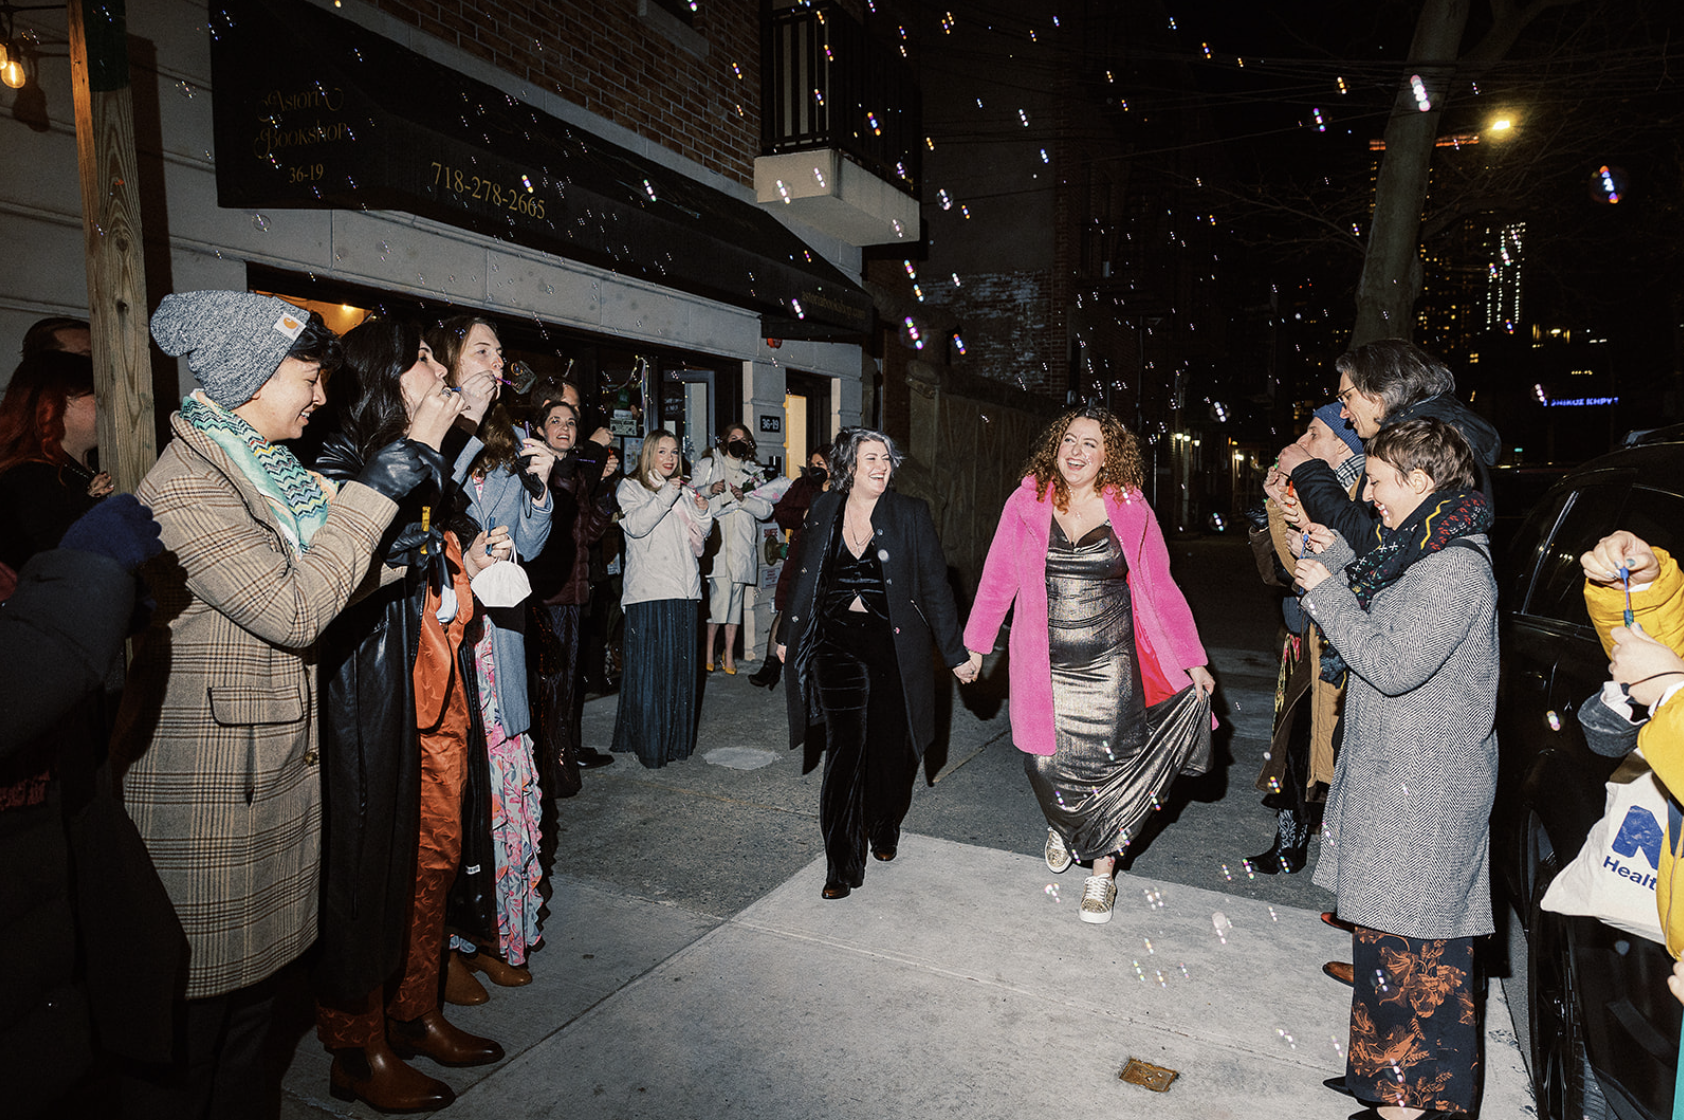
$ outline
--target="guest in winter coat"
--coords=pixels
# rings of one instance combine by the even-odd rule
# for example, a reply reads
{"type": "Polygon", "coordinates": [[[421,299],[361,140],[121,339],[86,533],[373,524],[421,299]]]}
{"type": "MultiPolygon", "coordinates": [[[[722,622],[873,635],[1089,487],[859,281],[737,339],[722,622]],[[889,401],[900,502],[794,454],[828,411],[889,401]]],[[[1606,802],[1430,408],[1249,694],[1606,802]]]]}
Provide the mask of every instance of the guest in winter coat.
{"type": "Polygon", "coordinates": [[[1169,571],[1169,555],[1161,531],[1140,489],[1142,467],[1136,441],[1111,412],[1092,406],[1064,414],[1043,432],[1019,488],[1008,499],[984,567],[965,636],[974,667],[992,650],[1007,609],[1017,603],[1010,641],[1011,730],[1048,826],[1044,855],[1049,869],[1061,873],[1076,859],[1093,862],[1078,911],[1082,921],[1109,922],[1116,896],[1115,867],[1133,834],[1183,769],[1201,769],[1209,755],[1209,697],[1214,685],[1190,610],[1169,571]]]}
{"type": "MultiPolygon", "coordinates": [[[[610,455],[600,466],[585,466],[578,454],[581,439],[579,410],[565,400],[555,398],[542,409],[540,429],[549,448],[557,456],[548,485],[554,506],[551,538],[544,550],[527,562],[540,626],[548,631],[550,653],[537,658],[534,674],[541,697],[538,707],[541,727],[537,737],[565,788],[553,792],[565,797],[579,788],[578,770],[612,763],[613,755],[586,748],[579,737],[583,695],[579,657],[582,617],[589,598],[589,549],[602,539],[612,519],[596,491],[612,474],[618,460],[610,455]]],[[[535,644],[528,643],[530,665],[535,644]]]]}
{"type": "MultiPolygon", "coordinates": [[[[1296,873],[1305,867],[1310,839],[1316,832],[1327,785],[1331,783],[1335,759],[1336,729],[1344,698],[1340,686],[1318,679],[1324,638],[1309,622],[1295,595],[1287,595],[1281,602],[1284,627],[1270,744],[1255,786],[1266,793],[1264,804],[1277,811],[1277,828],[1271,849],[1245,860],[1259,874],[1296,873]]],[[[1316,409],[1302,437],[1293,443],[1330,467],[1351,498],[1361,492],[1365,459],[1361,441],[1335,401],[1316,409]]],[[[1308,519],[1285,472],[1277,464],[1265,479],[1267,530],[1253,547],[1268,550],[1268,568],[1288,573],[1297,562],[1288,541],[1301,532],[1308,519]]]]}
{"type": "Polygon", "coordinates": [[[818,495],[829,490],[828,460],[831,450],[829,443],[813,448],[808,465],[773,505],[772,520],[790,535],[774,593],[774,614],[768,636],[767,654],[763,667],[749,678],[755,686],[771,688],[780,680],[783,663],[775,654],[782,626],[782,618],[796,566],[793,561],[798,554],[802,530],[808,510],[818,495]]]}
{"type": "Polygon", "coordinates": [[[624,657],[627,670],[621,685],[612,751],[635,753],[644,767],[657,768],[692,755],[696,738],[700,676],[698,670],[698,603],[702,594],[698,562],[714,519],[707,500],[678,476],[680,460],[677,438],[659,429],[644,437],[635,474],[617,487],[626,552],[622,601],[625,613],[624,657]]]}
{"type": "Polygon", "coordinates": [[[707,671],[713,671],[718,630],[724,629],[723,671],[736,674],[734,646],[742,615],[746,587],[757,582],[759,523],[772,515],[772,502],[753,492],[765,482],[763,468],[753,459],[757,449],[746,425],[735,424],[728,426],[715,448],[695,464],[692,486],[706,498],[719,531],[716,550],[706,558],[709,591],[705,662],[707,671]]]}
{"type": "Polygon", "coordinates": [[[1317,525],[1294,571],[1307,610],[1331,643],[1323,659],[1323,677],[1347,677],[1344,741],[1328,797],[1315,883],[1337,893],[1339,917],[1354,924],[1352,1019],[1345,1087],[1389,1120],[1470,1115],[1479,1098],[1479,1039],[1473,954],[1475,938],[1492,932],[1488,823],[1497,775],[1495,716],[1498,661],[1496,595],[1486,534],[1491,514],[1475,484],[1474,456],[1458,432],[1440,420],[1408,421],[1382,430],[1368,445],[1366,495],[1382,518],[1373,546],[1359,557],[1341,535],[1317,525]]]}
{"type": "Polygon", "coordinates": [[[900,456],[887,434],[857,427],[840,433],[831,461],[835,487],[811,506],[788,605],[788,639],[776,652],[789,663],[786,693],[792,745],[817,746],[821,733],[826,755],[819,816],[828,861],[823,898],[840,900],[862,885],[867,846],[878,861],[894,860],[919,762],[935,735],[932,642],[957,678],[968,683],[977,675],[966,659],[943,554],[926,503],[888,490],[900,456]]]}
{"type": "MultiPolygon", "coordinates": [[[[1684,576],[1675,557],[1622,529],[1604,538],[1580,559],[1586,576],[1585,598],[1590,618],[1610,659],[1611,680],[1625,687],[1630,700],[1647,708],[1650,716],[1638,733],[1638,743],[1655,774],[1670,792],[1684,791],[1684,660],[1677,651],[1684,650],[1684,576]],[[1623,626],[1626,582],[1619,573],[1628,572],[1634,627],[1623,626]]],[[[1669,954],[1684,958],[1684,883],[1678,874],[1684,855],[1675,820],[1669,814],[1657,877],[1657,903],[1669,954]]]]}
{"type": "MultiPolygon", "coordinates": [[[[1412,419],[1437,418],[1455,428],[1468,444],[1475,461],[1476,488],[1481,490],[1489,507],[1492,503],[1489,468],[1497,463],[1501,442],[1496,430],[1454,396],[1456,381],[1445,365],[1410,342],[1388,338],[1359,347],[1339,357],[1335,363],[1340,375],[1338,399],[1343,413],[1362,440],[1370,440],[1381,428],[1412,419]]],[[[1304,448],[1290,445],[1281,452],[1279,467],[1289,476],[1308,519],[1340,533],[1360,555],[1371,545],[1379,519],[1370,502],[1349,496],[1326,464],[1317,460],[1304,448]]]]}
{"type": "Polygon", "coordinates": [[[24,565],[17,588],[0,615],[0,745],[0,937],[28,961],[0,971],[0,1078],[7,1087],[8,1116],[23,1118],[81,1116],[113,1057],[160,1064],[171,1058],[171,1008],[185,972],[187,948],[179,923],[140,837],[116,800],[106,759],[105,681],[120,661],[136,594],[135,567],[160,552],[159,527],[132,494],[101,502],[64,532],[58,547],[39,553],[24,565]]]}
{"type": "Polygon", "coordinates": [[[331,478],[355,473],[370,450],[401,433],[420,446],[428,477],[401,505],[367,578],[379,588],[346,611],[323,638],[325,784],[328,818],[322,940],[316,971],[317,1035],[334,1056],[329,1090],[340,1099],[360,1099],[382,1110],[425,1111],[444,1107],[455,1098],[450,1087],[405,1063],[399,1055],[423,1054],[444,1065],[475,1065],[500,1059],[501,1047],[450,1025],[439,1009],[439,969],[444,960],[444,896],[456,874],[463,833],[463,789],[479,731],[471,662],[461,650],[476,608],[469,585],[491,545],[500,556],[509,545],[486,534],[464,538],[473,525],[449,514],[480,443],[467,435],[489,405],[495,383],[485,375],[454,394],[416,321],[377,317],[348,332],[339,384],[338,430],[325,439],[318,465],[331,478]],[[453,402],[440,425],[430,419],[439,401],[453,402]]]}
{"type": "MultiPolygon", "coordinates": [[[[317,319],[278,299],[241,292],[195,292],[166,296],[151,320],[152,334],[166,354],[185,355],[201,386],[170,419],[174,437],[136,492],[160,524],[165,551],[145,572],[157,606],[133,663],[113,748],[124,804],[144,839],[192,946],[176,1063],[124,1085],[125,1114],[172,1117],[212,1115],[252,1115],[264,1110],[264,1047],[281,970],[316,940],[322,817],[315,642],[363,583],[397,502],[424,478],[423,459],[412,442],[398,437],[372,450],[361,472],[337,488],[306,471],[281,441],[298,437],[325,398],[321,380],[339,360],[338,340],[317,319]]],[[[452,416],[457,404],[439,399],[430,410],[452,416]]]]}
{"type": "MultiPolygon", "coordinates": [[[[541,938],[538,922],[542,873],[538,858],[541,799],[527,687],[524,603],[481,608],[472,640],[477,689],[489,763],[492,853],[494,859],[496,943],[477,946],[468,938],[455,936],[452,943],[470,970],[479,971],[501,986],[522,986],[532,981],[525,964],[528,950],[541,938]]],[[[511,564],[538,554],[549,538],[553,505],[546,484],[555,457],[546,444],[515,425],[506,409],[495,403],[481,423],[479,435],[484,445],[463,487],[469,516],[496,540],[513,541],[511,564]]],[[[487,373],[501,381],[504,364],[500,339],[489,320],[459,315],[427,334],[438,360],[450,371],[448,381],[456,387],[487,373]]]]}

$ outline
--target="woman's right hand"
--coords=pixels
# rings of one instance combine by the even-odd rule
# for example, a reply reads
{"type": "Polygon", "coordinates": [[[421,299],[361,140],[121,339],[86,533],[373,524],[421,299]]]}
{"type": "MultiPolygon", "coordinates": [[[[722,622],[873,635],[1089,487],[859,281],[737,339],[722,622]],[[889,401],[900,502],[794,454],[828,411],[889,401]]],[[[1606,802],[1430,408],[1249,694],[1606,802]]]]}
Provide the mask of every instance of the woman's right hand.
{"type": "Polygon", "coordinates": [[[1599,541],[1592,549],[1580,557],[1586,580],[1603,585],[1621,583],[1619,572],[1622,567],[1630,569],[1630,580],[1633,584],[1653,582],[1660,574],[1659,561],[1649,544],[1628,531],[1618,530],[1599,541]]]}
{"type": "Polygon", "coordinates": [[[775,648],[775,654],[780,664],[786,660],[786,646],[782,643],[778,643],[775,648]]]}
{"type": "Polygon", "coordinates": [[[713,483],[709,490],[709,494],[716,496],[724,492],[727,486],[726,482],[722,479],[713,483]]]}
{"type": "Polygon", "coordinates": [[[413,411],[405,435],[435,450],[439,450],[444,436],[451,428],[455,421],[465,410],[465,401],[441,382],[435,390],[430,391],[417,402],[413,411]]]}

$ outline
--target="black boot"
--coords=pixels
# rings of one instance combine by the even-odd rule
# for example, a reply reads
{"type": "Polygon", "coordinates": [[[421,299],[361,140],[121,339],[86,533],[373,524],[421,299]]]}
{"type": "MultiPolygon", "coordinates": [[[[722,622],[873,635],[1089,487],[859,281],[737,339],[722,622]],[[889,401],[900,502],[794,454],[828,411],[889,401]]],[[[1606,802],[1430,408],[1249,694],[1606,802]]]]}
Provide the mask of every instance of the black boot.
{"type": "Polygon", "coordinates": [[[1290,810],[1282,810],[1279,814],[1274,842],[1268,851],[1247,858],[1247,863],[1255,873],[1273,875],[1278,872],[1293,874],[1302,870],[1307,863],[1307,850],[1310,830],[1307,825],[1298,822],[1290,810]]]}
{"type": "Polygon", "coordinates": [[[766,658],[761,668],[749,677],[750,683],[759,687],[772,688],[776,686],[781,678],[782,662],[774,656],[766,658]]]}

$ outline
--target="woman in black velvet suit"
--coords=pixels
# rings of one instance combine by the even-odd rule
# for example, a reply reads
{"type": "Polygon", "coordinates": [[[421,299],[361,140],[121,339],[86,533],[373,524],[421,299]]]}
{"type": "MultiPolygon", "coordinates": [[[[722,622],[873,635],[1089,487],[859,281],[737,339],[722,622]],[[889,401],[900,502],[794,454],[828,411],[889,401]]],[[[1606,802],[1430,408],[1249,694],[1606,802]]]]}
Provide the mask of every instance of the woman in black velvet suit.
{"type": "Polygon", "coordinates": [[[828,857],[824,898],[843,898],[863,882],[865,847],[881,862],[894,859],[919,760],[934,736],[934,676],[929,656],[932,639],[960,681],[974,680],[946,573],[946,564],[926,503],[886,490],[900,457],[888,435],[867,429],[849,429],[838,437],[830,465],[835,487],[817,499],[809,511],[788,603],[787,641],[777,649],[793,671],[785,674],[792,745],[824,746],[826,757],[819,815],[828,857]]]}

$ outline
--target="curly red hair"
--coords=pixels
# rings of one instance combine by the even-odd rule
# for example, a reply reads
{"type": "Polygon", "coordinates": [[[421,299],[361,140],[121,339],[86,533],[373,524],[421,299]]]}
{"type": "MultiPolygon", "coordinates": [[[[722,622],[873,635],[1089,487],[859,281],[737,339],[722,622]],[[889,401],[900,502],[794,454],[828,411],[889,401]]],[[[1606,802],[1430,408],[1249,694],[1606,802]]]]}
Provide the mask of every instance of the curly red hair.
{"type": "Polygon", "coordinates": [[[1058,466],[1058,454],[1063,438],[1071,423],[1078,419],[1092,419],[1100,425],[1104,444],[1105,462],[1095,483],[1098,492],[1112,490],[1119,499],[1141,488],[1144,478],[1144,469],[1137,439],[1114,413],[1096,404],[1068,410],[1056,420],[1041,434],[1021,473],[1034,478],[1039,499],[1045,501],[1050,493],[1058,511],[1067,511],[1070,495],[1068,487],[1058,466]]]}

